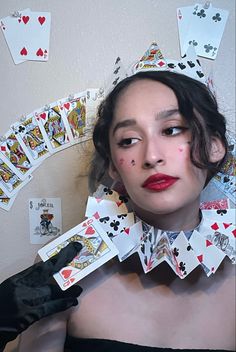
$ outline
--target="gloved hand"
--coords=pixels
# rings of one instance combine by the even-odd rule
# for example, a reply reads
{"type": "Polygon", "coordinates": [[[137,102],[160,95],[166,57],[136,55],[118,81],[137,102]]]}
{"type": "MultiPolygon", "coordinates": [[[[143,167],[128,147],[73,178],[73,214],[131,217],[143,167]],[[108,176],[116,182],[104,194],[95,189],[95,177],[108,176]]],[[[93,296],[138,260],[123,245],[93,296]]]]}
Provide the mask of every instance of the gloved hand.
{"type": "Polygon", "coordinates": [[[0,352],[8,342],[15,339],[19,333],[27,329],[30,325],[44,317],[67,309],[78,304],[77,297],[82,293],[82,288],[76,285],[63,292],[54,279],[51,282],[52,275],[56,273],[73,259],[82,248],[81,244],[77,242],[71,242],[56,255],[45,262],[40,262],[33,265],[27,269],[5,280],[0,286],[0,352]]]}

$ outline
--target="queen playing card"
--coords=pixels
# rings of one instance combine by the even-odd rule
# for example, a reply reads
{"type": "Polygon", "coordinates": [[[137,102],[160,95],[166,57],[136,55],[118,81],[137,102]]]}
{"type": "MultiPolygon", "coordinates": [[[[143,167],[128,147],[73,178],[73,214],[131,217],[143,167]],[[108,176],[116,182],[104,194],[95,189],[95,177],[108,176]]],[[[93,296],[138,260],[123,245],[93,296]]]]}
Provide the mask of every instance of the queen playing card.
{"type": "Polygon", "coordinates": [[[101,227],[97,220],[90,218],[78,225],[61,236],[38,251],[38,253],[44,261],[56,254],[70,242],[75,241],[81,243],[83,247],[80,253],[65,267],[61,269],[59,273],[55,274],[54,277],[58,283],[62,290],[66,290],[74,284],[111,259],[118,254],[118,250],[101,227]]]}

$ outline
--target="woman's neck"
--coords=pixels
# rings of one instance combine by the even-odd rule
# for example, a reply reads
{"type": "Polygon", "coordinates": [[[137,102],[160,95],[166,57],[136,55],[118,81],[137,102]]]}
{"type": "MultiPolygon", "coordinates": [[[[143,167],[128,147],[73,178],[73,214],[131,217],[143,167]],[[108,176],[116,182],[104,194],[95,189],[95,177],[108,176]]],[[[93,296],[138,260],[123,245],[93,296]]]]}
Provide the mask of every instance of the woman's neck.
{"type": "Polygon", "coordinates": [[[150,225],[162,230],[169,231],[188,231],[192,230],[198,226],[200,222],[200,218],[199,205],[200,203],[198,198],[196,201],[187,207],[181,208],[173,212],[167,214],[159,213],[151,213],[144,210],[140,208],[133,204],[133,209],[139,218],[150,225]]]}

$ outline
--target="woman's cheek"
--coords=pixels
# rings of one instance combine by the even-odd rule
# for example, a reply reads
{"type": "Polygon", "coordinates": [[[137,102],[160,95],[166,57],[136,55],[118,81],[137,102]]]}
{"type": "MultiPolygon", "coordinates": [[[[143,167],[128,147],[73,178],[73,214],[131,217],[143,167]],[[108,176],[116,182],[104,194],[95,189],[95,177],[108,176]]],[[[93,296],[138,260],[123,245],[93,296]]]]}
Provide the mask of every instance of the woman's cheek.
{"type": "Polygon", "coordinates": [[[118,168],[120,168],[124,170],[130,170],[131,168],[135,168],[136,164],[136,162],[135,158],[127,157],[123,158],[125,157],[118,157],[117,160],[116,165],[117,163],[118,168]]]}
{"type": "Polygon", "coordinates": [[[190,146],[189,142],[184,142],[186,143],[181,144],[178,146],[177,147],[176,151],[176,155],[179,161],[186,162],[186,161],[190,161],[190,146]]]}

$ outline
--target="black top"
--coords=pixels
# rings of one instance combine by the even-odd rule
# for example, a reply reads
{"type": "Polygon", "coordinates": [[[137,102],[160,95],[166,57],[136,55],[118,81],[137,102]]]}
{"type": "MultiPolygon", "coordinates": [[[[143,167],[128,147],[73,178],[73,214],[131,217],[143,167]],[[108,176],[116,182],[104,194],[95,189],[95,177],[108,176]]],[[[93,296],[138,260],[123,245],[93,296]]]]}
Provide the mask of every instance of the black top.
{"type": "Polygon", "coordinates": [[[122,342],[111,340],[104,339],[86,338],[79,338],[68,336],[67,337],[64,351],[67,352],[87,352],[85,351],[92,352],[175,352],[173,351],[182,352],[193,352],[191,351],[200,352],[212,351],[219,352],[227,351],[225,350],[194,349],[179,349],[163,348],[143,346],[139,345],[122,342]]]}

